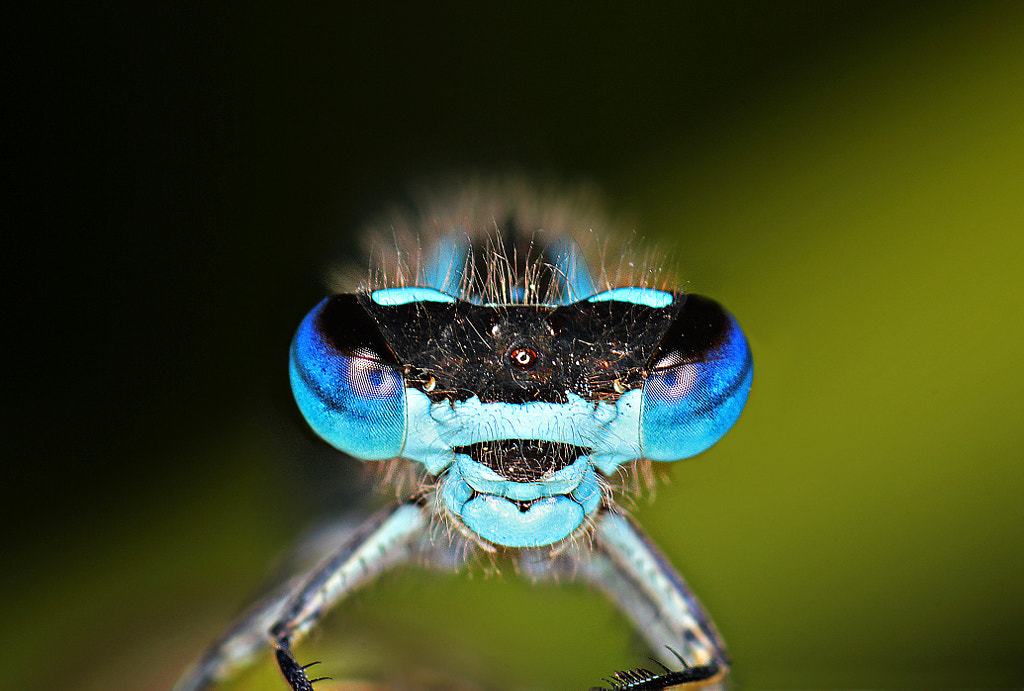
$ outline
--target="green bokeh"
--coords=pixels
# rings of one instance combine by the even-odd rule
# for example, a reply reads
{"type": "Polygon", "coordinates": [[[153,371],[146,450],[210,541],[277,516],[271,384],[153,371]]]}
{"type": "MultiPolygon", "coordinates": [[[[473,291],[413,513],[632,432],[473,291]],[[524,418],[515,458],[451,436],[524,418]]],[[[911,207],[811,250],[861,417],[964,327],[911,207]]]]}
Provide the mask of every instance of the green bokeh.
{"type": "MultiPolygon", "coordinates": [[[[404,157],[386,150],[374,170],[344,171],[344,146],[331,145],[338,162],[305,172],[301,156],[238,154],[249,166],[288,164],[273,174],[294,179],[264,226],[256,217],[261,190],[219,202],[212,227],[252,222],[260,253],[246,289],[263,300],[309,264],[333,228],[350,225],[399,173],[425,166],[519,162],[604,181],[613,204],[635,213],[637,231],[670,251],[688,290],[714,296],[737,316],[752,341],[756,371],[750,402],[735,429],[714,450],[664,470],[668,480],[635,514],[699,592],[731,646],[739,688],[1019,687],[1024,684],[1024,426],[1020,422],[1024,364],[1024,12],[1018,3],[910,11],[843,26],[807,8],[679,12],[680,42],[702,38],[701,21],[711,26],[705,46],[645,45],[634,71],[650,75],[635,94],[603,88],[599,74],[587,84],[594,119],[575,129],[564,121],[582,107],[557,100],[558,86],[537,78],[536,123],[516,133],[520,157],[500,148],[491,161],[476,142],[435,161],[429,145],[404,157]],[[343,220],[303,217],[287,225],[288,214],[307,203],[328,207],[336,193],[343,220]],[[664,113],[628,116],[631,98],[638,108],[671,105],[664,113]],[[623,125],[636,128],[637,149],[630,151],[623,125]],[[658,90],[679,89],[678,100],[657,101],[658,90]],[[838,33],[813,37],[815,20],[838,33]],[[685,58],[694,62],[681,72],[665,65],[685,58]],[[332,192],[357,177],[356,191],[332,192]],[[715,78],[743,74],[721,89],[715,78]],[[298,189],[312,179],[317,193],[298,189]]],[[[260,584],[268,565],[314,511],[303,505],[302,489],[334,486],[321,465],[286,465],[298,445],[284,404],[242,400],[227,414],[203,412],[211,424],[202,434],[143,435],[145,452],[125,452],[124,468],[143,467],[160,481],[132,488],[130,501],[102,493],[103,480],[83,480],[96,497],[96,520],[76,513],[66,542],[19,546],[8,578],[6,649],[18,659],[1,663],[10,688],[163,689],[260,584]]],[[[493,577],[396,575],[341,608],[302,651],[301,659],[323,659],[325,676],[449,675],[470,688],[584,688],[612,670],[647,662],[625,623],[596,596],[578,588],[529,587],[508,573],[493,577]]],[[[592,42],[595,51],[645,28],[636,16],[622,26],[607,12],[579,28],[603,32],[592,42]]],[[[439,149],[461,140],[437,115],[425,115],[422,133],[411,125],[396,137],[436,139],[439,149]]],[[[282,688],[267,663],[229,688],[282,688]]],[[[297,322],[313,298],[302,288],[273,309],[297,322]]],[[[415,110],[439,109],[449,95],[412,87],[415,110]]],[[[293,108],[313,110],[318,92],[300,84],[286,95],[293,108]]],[[[231,168],[230,147],[211,153],[209,181],[231,168]]],[[[509,54],[462,56],[502,65],[534,53],[525,45],[509,54]]],[[[496,126],[508,126],[529,111],[514,99],[496,126]]],[[[259,148],[257,120],[231,146],[259,148]]],[[[275,47],[253,40],[251,57],[269,65],[275,47]]],[[[495,33],[494,44],[508,46],[524,18],[495,33]]],[[[269,378],[278,360],[245,361],[269,378]]],[[[484,101],[511,85],[479,83],[484,101]]],[[[252,25],[237,17],[226,24],[258,36],[252,25]]],[[[373,108],[330,101],[341,123],[345,108],[373,108]]],[[[635,72],[608,73],[609,85],[635,72]]],[[[181,347],[202,351],[198,337],[181,347]]],[[[468,133],[483,138],[486,122],[468,133]]]]}

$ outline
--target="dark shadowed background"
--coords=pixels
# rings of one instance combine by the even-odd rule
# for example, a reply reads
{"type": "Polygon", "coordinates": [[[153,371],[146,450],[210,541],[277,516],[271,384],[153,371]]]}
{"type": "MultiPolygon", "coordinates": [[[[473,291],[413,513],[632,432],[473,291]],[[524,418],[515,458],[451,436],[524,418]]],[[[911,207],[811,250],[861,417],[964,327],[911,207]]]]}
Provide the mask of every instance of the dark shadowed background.
{"type": "MultiPolygon", "coordinates": [[[[757,367],[751,401],[737,426],[713,451],[665,469],[669,480],[637,516],[698,590],[731,646],[738,688],[1021,687],[1024,683],[1024,433],[1020,402],[1024,371],[1024,8],[1021,3],[672,3],[640,10],[628,5],[430,5],[378,9],[214,1],[200,4],[67,3],[8,18],[7,162],[14,177],[5,214],[4,545],[0,686],[13,689],[165,689],[258,587],[285,545],[318,519],[356,504],[363,489],[356,463],[331,453],[307,435],[290,400],[284,363],[292,330],[321,295],[320,272],[351,251],[360,221],[418,179],[453,170],[523,170],[602,185],[613,209],[632,212],[637,231],[671,249],[687,289],[719,298],[745,325],[757,367]]],[[[647,663],[625,623],[597,596],[576,588],[528,587],[512,577],[444,577],[396,574],[340,609],[299,655],[335,678],[477,680],[483,688],[582,689],[617,668],[647,663]]],[[[231,688],[283,688],[266,663],[231,688]]]]}

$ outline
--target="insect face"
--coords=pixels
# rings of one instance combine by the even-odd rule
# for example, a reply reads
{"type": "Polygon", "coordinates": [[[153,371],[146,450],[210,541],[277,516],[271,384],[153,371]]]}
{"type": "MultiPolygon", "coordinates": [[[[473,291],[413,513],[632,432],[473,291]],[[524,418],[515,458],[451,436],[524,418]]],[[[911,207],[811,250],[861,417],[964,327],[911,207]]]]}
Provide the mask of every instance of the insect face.
{"type": "Polygon", "coordinates": [[[440,503],[452,518],[482,540],[506,547],[539,546],[565,540],[586,525],[601,503],[603,479],[625,464],[644,458],[666,462],[689,457],[711,446],[735,422],[745,401],[752,374],[750,354],[739,326],[718,304],[706,298],[635,288],[606,291],[566,305],[477,304],[421,286],[330,297],[309,313],[292,346],[292,384],[301,409],[317,433],[339,449],[368,461],[399,456],[422,464],[437,480],[440,503]]]}

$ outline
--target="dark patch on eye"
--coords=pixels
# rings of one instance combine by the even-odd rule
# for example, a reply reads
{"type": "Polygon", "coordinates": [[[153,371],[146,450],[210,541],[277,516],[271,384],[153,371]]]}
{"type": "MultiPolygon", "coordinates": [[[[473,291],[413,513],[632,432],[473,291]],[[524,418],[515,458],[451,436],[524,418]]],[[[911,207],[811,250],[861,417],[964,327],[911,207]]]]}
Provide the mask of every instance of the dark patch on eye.
{"type": "Polygon", "coordinates": [[[699,295],[691,294],[685,296],[685,302],[675,318],[650,362],[651,367],[662,367],[688,363],[705,361],[709,353],[724,344],[728,338],[730,327],[730,317],[721,305],[713,300],[699,295]]]}
{"type": "Polygon", "coordinates": [[[570,465],[579,458],[591,454],[591,449],[563,443],[540,440],[506,439],[478,443],[454,448],[455,453],[468,455],[474,460],[490,468],[503,477],[511,481],[524,483],[540,481],[546,477],[570,465]]]}
{"type": "Polygon", "coordinates": [[[372,317],[359,302],[357,294],[338,294],[327,299],[316,318],[315,327],[328,346],[349,357],[357,356],[374,358],[386,364],[397,365],[398,360],[372,317]]]}

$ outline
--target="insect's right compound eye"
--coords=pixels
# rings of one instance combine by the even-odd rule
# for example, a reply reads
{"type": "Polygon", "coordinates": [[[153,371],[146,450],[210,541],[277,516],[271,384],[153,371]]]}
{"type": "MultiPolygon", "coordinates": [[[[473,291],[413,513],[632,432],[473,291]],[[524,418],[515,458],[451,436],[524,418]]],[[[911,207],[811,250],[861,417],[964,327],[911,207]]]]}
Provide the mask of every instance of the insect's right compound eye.
{"type": "Polygon", "coordinates": [[[690,294],[661,343],[643,388],[641,426],[642,443],[645,457],[658,461],[672,461],[684,459],[706,450],[720,439],[737,420],[745,404],[752,383],[753,365],[747,341],[737,322],[716,301],[690,294]]]}
{"type": "Polygon", "coordinates": [[[290,376],[294,396],[302,413],[315,432],[326,441],[343,452],[364,460],[381,460],[396,457],[403,447],[406,428],[406,398],[404,381],[397,362],[381,336],[374,322],[358,303],[355,295],[336,295],[322,301],[306,316],[293,339],[290,356],[290,376]]]}

